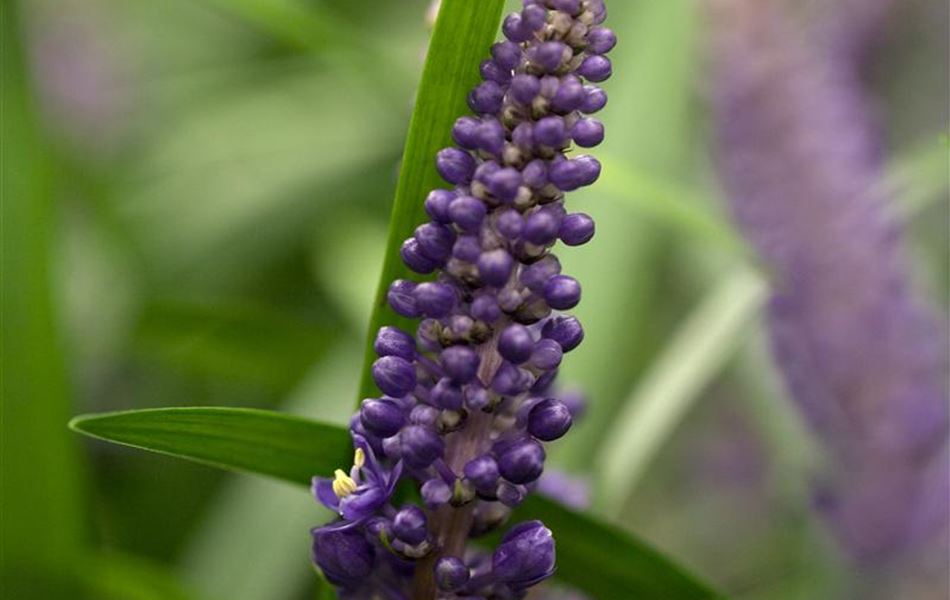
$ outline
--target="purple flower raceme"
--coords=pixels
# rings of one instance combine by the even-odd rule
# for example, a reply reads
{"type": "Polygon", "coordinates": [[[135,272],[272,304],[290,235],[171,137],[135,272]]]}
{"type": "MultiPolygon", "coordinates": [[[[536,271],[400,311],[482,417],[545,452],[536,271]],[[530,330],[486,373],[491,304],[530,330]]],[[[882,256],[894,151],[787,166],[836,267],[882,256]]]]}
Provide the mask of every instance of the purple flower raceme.
{"type": "Polygon", "coordinates": [[[564,436],[580,403],[575,395],[558,396],[552,386],[563,356],[583,341],[583,330],[576,318],[556,313],[576,306],[581,296],[581,283],[564,273],[551,250],[558,240],[569,246],[583,245],[594,236],[594,223],[587,214],[567,212],[563,193],[595,182],[601,166],[591,155],[567,156],[570,147],[594,147],[604,138],[603,124],[590,116],[606,104],[605,92],[593,84],[611,76],[609,53],[616,41],[613,33],[601,25],[607,15],[603,0],[525,0],[523,10],[504,19],[504,41],[495,44],[480,69],[484,80],[468,96],[473,115],[458,118],[451,133],[457,146],[441,150],[435,158],[437,171],[453,187],[431,191],[424,203],[431,222],[420,225],[401,248],[401,258],[413,272],[434,275],[427,281],[394,280],[387,295],[391,308],[402,316],[421,319],[414,336],[395,327],[382,327],[377,335],[372,376],[384,396],[364,400],[350,424],[356,454],[350,471],[337,470],[333,479],[314,478],[314,495],[341,516],[337,521],[313,530],[313,560],[345,598],[518,598],[555,570],[555,544],[551,531],[538,521],[516,524],[492,553],[469,550],[468,539],[503,525],[511,511],[538,485],[546,455],[544,444],[564,436]],[[401,479],[417,484],[423,505],[394,503],[393,492],[401,479]]]}
{"type": "Polygon", "coordinates": [[[769,309],[773,347],[791,392],[808,421],[830,449],[836,468],[818,494],[818,505],[851,555],[864,564],[892,558],[929,530],[938,532],[947,516],[946,486],[932,480],[939,464],[946,452],[948,415],[944,365],[946,341],[935,318],[914,298],[901,255],[899,227],[890,221],[881,195],[879,150],[856,77],[841,76],[842,63],[796,36],[774,0],[716,0],[718,73],[715,98],[721,170],[740,226],[775,272],[775,290],[769,309]],[[924,512],[936,517],[921,526],[924,512]]]}

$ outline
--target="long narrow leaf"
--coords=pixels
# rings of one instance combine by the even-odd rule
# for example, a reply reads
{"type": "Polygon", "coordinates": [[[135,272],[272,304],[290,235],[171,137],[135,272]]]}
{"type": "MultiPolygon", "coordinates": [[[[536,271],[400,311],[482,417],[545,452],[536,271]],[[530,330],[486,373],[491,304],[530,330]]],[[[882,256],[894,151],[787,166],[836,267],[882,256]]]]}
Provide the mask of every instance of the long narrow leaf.
{"type": "Polygon", "coordinates": [[[178,457],[229,470],[252,472],[307,485],[314,475],[331,473],[334,469],[350,464],[352,450],[346,430],[339,427],[270,411],[211,407],[136,410],[80,416],[70,421],[70,427],[79,432],[108,441],[178,457]]]}
{"type": "Polygon", "coordinates": [[[597,463],[605,466],[601,475],[601,500],[605,509],[612,513],[618,511],[659,447],[687,410],[694,399],[731,356],[741,336],[765,299],[766,285],[758,273],[743,269],[728,276],[712,290],[682,325],[631,396],[607,433],[597,463]]]}
{"type": "MultiPolygon", "coordinates": [[[[351,447],[346,428],[266,411],[217,408],[175,408],[119,412],[78,417],[70,424],[73,429],[98,438],[233,470],[249,471],[307,485],[314,473],[326,473],[348,462],[351,447]]],[[[603,600],[626,597],[675,599],[714,598],[714,593],[654,550],[611,526],[541,498],[532,498],[517,511],[516,520],[539,518],[555,531],[560,556],[558,578],[603,600]]]]}
{"type": "Polygon", "coordinates": [[[392,279],[409,277],[411,273],[402,263],[399,256],[399,246],[426,217],[422,206],[427,192],[443,184],[434,168],[434,157],[438,150],[451,143],[450,130],[455,119],[466,112],[465,96],[478,80],[478,66],[481,59],[488,55],[489,47],[497,31],[504,2],[500,0],[443,0],[432,37],[410,124],[391,217],[385,258],[374,303],[368,334],[360,390],[361,397],[374,395],[375,386],[370,375],[370,366],[374,358],[372,345],[374,333],[384,324],[407,324],[387,307],[386,292],[392,279]]]}

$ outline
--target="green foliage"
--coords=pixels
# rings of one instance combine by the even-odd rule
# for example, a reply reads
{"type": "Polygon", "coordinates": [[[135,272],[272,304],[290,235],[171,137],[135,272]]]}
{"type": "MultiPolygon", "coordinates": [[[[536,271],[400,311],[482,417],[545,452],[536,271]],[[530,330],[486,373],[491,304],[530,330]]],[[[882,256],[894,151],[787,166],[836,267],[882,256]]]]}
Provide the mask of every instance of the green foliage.
{"type": "Polygon", "coordinates": [[[91,436],[121,444],[188,459],[204,464],[230,470],[253,472],[307,485],[316,473],[330,473],[337,468],[349,466],[353,458],[348,433],[339,427],[270,411],[231,408],[193,407],[125,411],[77,417],[70,422],[71,429],[91,436]]]}
{"type": "Polygon", "coordinates": [[[375,357],[372,347],[373,338],[380,327],[387,324],[407,324],[386,304],[386,292],[392,280],[413,276],[401,261],[398,250],[401,244],[426,217],[422,204],[428,191],[444,184],[435,169],[434,160],[437,151],[451,143],[450,133],[453,122],[466,111],[466,96],[479,79],[478,67],[496,34],[504,2],[500,0],[443,0],[431,39],[402,158],[402,163],[390,220],[386,251],[369,325],[360,392],[360,398],[372,396],[376,390],[369,370],[375,357]]]}
{"type": "MultiPolygon", "coordinates": [[[[75,430],[97,438],[232,470],[246,471],[278,478],[308,486],[313,473],[326,473],[348,464],[351,448],[348,429],[266,411],[213,408],[177,408],[144,410],[77,417],[69,424],[75,430]]],[[[551,527],[557,537],[558,551],[563,560],[558,578],[601,599],[616,598],[618,593],[633,594],[643,598],[714,598],[715,594],[655,551],[612,527],[543,499],[533,498],[517,511],[517,519],[539,518],[551,527]]]]}

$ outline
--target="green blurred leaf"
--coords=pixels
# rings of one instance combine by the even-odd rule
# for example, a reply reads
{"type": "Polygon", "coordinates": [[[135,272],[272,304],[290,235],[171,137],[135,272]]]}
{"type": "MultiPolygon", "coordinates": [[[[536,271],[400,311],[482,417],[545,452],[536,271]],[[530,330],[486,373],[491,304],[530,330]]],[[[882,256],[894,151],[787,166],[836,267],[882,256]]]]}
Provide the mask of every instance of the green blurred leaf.
{"type": "Polygon", "coordinates": [[[373,395],[376,389],[370,374],[370,366],[375,357],[372,346],[374,334],[382,325],[407,323],[396,315],[386,304],[386,292],[393,279],[411,277],[411,273],[402,263],[398,251],[401,244],[426,217],[423,207],[425,196],[432,189],[444,185],[433,166],[437,151],[451,143],[451,128],[456,118],[467,112],[466,96],[479,80],[479,63],[486,56],[497,31],[504,0],[443,0],[429,47],[405,146],[400,174],[391,216],[386,253],[370,321],[360,389],[360,398],[373,395]]]}
{"type": "Polygon", "coordinates": [[[710,198],[681,184],[677,184],[652,175],[645,170],[637,169],[627,164],[618,157],[603,155],[600,160],[604,165],[604,175],[598,182],[599,191],[616,201],[661,224],[695,239],[718,246],[729,253],[747,255],[748,251],[745,244],[725,218],[716,212],[710,198]]]}
{"type": "Polygon", "coordinates": [[[716,592],[649,546],[630,535],[592,517],[569,509],[556,502],[534,494],[515,511],[512,518],[514,522],[531,519],[539,519],[552,530],[556,541],[557,557],[556,578],[600,600],[611,600],[621,598],[636,598],[640,600],[663,600],[720,598],[716,592]]]}
{"type": "Polygon", "coordinates": [[[126,411],[79,416],[68,424],[74,430],[100,439],[181,458],[225,469],[266,475],[307,485],[315,474],[330,473],[335,469],[350,464],[352,451],[347,431],[340,427],[264,410],[208,407],[193,407],[126,411]]]}
{"type": "Polygon", "coordinates": [[[261,305],[233,302],[202,302],[170,300],[153,302],[145,307],[136,332],[136,346],[141,353],[164,363],[196,374],[220,377],[284,390],[298,380],[324,351],[331,337],[339,334],[336,327],[261,305]]]}
{"type": "Polygon", "coordinates": [[[611,515],[620,509],[649,462],[707,384],[726,364],[766,297],[767,287],[759,274],[744,269],[723,278],[683,323],[646,373],[615,419],[604,437],[596,463],[602,466],[600,473],[600,502],[611,515]]]}
{"type": "MultiPolygon", "coordinates": [[[[37,125],[33,108],[35,102],[25,70],[22,31],[16,1],[0,4],[0,106],[0,137],[3,147],[0,153],[0,273],[0,310],[3,314],[0,335],[0,454],[3,458],[0,474],[0,557],[4,578],[11,573],[30,579],[30,574],[69,569],[81,550],[85,532],[81,487],[82,463],[75,443],[62,427],[71,411],[71,398],[51,278],[51,248],[57,235],[58,215],[53,203],[56,189],[51,155],[37,125]]],[[[10,587],[10,598],[19,597],[10,587]]]]}
{"type": "Polygon", "coordinates": [[[115,552],[92,557],[83,567],[81,572],[89,598],[100,600],[194,600],[195,596],[186,591],[173,573],[149,561],[115,552]]]}

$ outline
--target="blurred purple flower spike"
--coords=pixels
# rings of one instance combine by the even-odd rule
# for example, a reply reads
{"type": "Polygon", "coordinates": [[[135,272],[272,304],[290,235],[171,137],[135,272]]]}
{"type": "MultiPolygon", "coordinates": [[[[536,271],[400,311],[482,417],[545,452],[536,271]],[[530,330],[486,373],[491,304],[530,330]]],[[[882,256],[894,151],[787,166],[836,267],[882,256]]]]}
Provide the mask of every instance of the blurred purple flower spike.
{"type": "Polygon", "coordinates": [[[941,324],[914,296],[901,252],[900,226],[889,219],[882,195],[880,145],[865,106],[866,102],[849,56],[827,56],[835,44],[811,44],[797,35],[775,0],[710,0],[718,25],[714,40],[718,68],[715,89],[719,165],[738,224],[774,272],[774,292],[768,312],[774,350],[794,400],[833,455],[833,471],[817,493],[817,505],[851,555],[863,564],[889,560],[920,539],[915,515],[925,506],[942,505],[931,527],[938,531],[946,526],[947,495],[930,483],[933,464],[946,456],[948,416],[945,363],[946,341],[941,324]]]}

